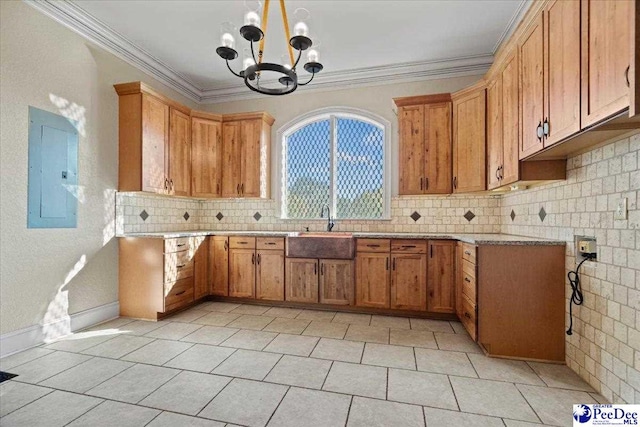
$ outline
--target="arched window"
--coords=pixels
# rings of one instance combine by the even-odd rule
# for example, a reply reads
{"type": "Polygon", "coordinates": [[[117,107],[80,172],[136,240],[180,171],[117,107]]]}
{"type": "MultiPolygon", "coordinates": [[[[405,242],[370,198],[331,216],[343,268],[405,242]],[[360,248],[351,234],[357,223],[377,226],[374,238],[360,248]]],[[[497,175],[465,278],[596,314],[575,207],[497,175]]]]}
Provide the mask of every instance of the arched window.
{"type": "Polygon", "coordinates": [[[329,205],[333,216],[340,219],[379,219],[388,218],[389,205],[388,178],[388,138],[390,131],[388,122],[369,113],[344,107],[314,112],[299,118],[285,126],[279,133],[281,144],[281,213],[283,218],[302,219],[319,218],[323,204],[329,205]]]}

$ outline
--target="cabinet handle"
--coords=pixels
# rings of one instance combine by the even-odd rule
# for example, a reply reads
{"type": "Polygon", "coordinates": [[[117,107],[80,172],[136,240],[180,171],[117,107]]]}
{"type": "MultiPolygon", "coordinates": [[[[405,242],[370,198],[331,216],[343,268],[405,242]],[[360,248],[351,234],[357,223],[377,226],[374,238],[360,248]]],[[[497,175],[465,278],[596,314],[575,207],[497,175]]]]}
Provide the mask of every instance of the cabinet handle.
{"type": "Polygon", "coordinates": [[[470,281],[469,277],[466,277],[464,278],[465,282],[471,283],[471,279],[470,281]]]}
{"type": "Polygon", "coordinates": [[[273,242],[272,242],[267,242],[266,245],[272,246],[277,244],[273,242]]]}
{"type": "Polygon", "coordinates": [[[244,241],[239,241],[236,243],[240,244],[244,244],[242,245],[247,244],[249,243],[245,241],[244,241]]]}
{"type": "Polygon", "coordinates": [[[548,118],[545,118],[544,122],[543,123],[543,135],[546,137],[550,136],[549,135],[549,130],[550,130],[548,118]]]}
{"type": "Polygon", "coordinates": [[[372,248],[377,248],[381,246],[378,244],[368,244],[365,246],[372,248]]]}
{"type": "Polygon", "coordinates": [[[180,264],[182,265],[177,265],[176,268],[179,269],[183,268],[187,265],[185,264],[180,264]]]}
{"type": "Polygon", "coordinates": [[[228,247],[228,242],[226,239],[224,242],[224,250],[227,251],[228,247]]]}
{"type": "Polygon", "coordinates": [[[216,185],[216,193],[219,194],[220,192],[220,185],[218,182],[216,185]]]}
{"type": "Polygon", "coordinates": [[[500,180],[503,180],[504,178],[504,167],[502,164],[500,167],[500,180]]]}
{"type": "Polygon", "coordinates": [[[389,257],[387,257],[386,260],[386,269],[388,272],[389,268],[389,257]]]}
{"type": "Polygon", "coordinates": [[[626,67],[625,74],[626,83],[627,87],[630,87],[629,73],[630,69],[630,65],[626,67]]]}
{"type": "Polygon", "coordinates": [[[244,195],[244,183],[242,183],[240,187],[241,189],[241,195],[244,195]]]}
{"type": "Polygon", "coordinates": [[[261,256],[259,253],[257,256],[257,264],[260,265],[261,260],[261,256]]]}
{"type": "Polygon", "coordinates": [[[542,121],[541,123],[540,121],[536,129],[536,134],[539,141],[541,142],[543,137],[544,133],[542,125],[542,121]]]}
{"type": "Polygon", "coordinates": [[[255,265],[255,254],[252,254],[252,265],[255,265]]]}
{"type": "Polygon", "coordinates": [[[392,268],[395,272],[396,266],[396,260],[394,257],[392,265],[392,268]]]}
{"type": "Polygon", "coordinates": [[[430,245],[430,258],[433,258],[433,245],[430,245]]]}
{"type": "Polygon", "coordinates": [[[457,177],[454,177],[453,180],[453,185],[454,189],[457,189],[457,177]]]}
{"type": "Polygon", "coordinates": [[[324,275],[324,263],[321,263],[320,270],[320,274],[323,275],[324,275]]]}
{"type": "Polygon", "coordinates": [[[185,290],[182,291],[177,293],[176,292],[175,296],[178,296],[183,294],[187,291],[185,290]]]}
{"type": "Polygon", "coordinates": [[[240,193],[240,184],[237,184],[237,194],[239,197],[240,193]]]}
{"type": "Polygon", "coordinates": [[[499,182],[500,179],[500,177],[499,173],[500,169],[499,166],[496,170],[495,174],[496,178],[499,182]]]}
{"type": "Polygon", "coordinates": [[[430,291],[429,292],[429,297],[432,298],[433,298],[434,294],[432,290],[430,291]]]}
{"type": "Polygon", "coordinates": [[[464,315],[466,318],[471,319],[471,315],[467,312],[465,312],[464,315]]]}
{"type": "Polygon", "coordinates": [[[429,188],[429,181],[427,176],[425,179],[425,190],[428,190],[429,188]]]}
{"type": "Polygon", "coordinates": [[[420,190],[423,190],[423,179],[421,176],[420,181],[420,190]]]}
{"type": "Polygon", "coordinates": [[[465,255],[471,256],[471,252],[466,250],[464,251],[465,255]]]}
{"type": "Polygon", "coordinates": [[[315,263],[314,266],[314,275],[317,275],[317,263],[315,263]]]}
{"type": "Polygon", "coordinates": [[[405,249],[417,248],[416,247],[416,245],[402,245],[401,247],[405,249]]]}
{"type": "Polygon", "coordinates": [[[167,190],[168,190],[168,180],[165,176],[164,183],[164,189],[167,190]]]}

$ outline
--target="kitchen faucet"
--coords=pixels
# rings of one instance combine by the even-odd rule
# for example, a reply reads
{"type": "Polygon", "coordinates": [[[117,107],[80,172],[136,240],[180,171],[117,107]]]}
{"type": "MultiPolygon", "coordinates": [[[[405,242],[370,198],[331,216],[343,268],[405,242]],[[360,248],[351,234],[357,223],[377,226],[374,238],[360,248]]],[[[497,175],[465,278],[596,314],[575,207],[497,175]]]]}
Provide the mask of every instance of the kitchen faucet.
{"type": "Polygon", "coordinates": [[[327,203],[322,206],[321,213],[321,218],[324,218],[324,211],[326,206],[328,216],[327,231],[331,232],[335,224],[332,219],[330,209],[327,203]]]}

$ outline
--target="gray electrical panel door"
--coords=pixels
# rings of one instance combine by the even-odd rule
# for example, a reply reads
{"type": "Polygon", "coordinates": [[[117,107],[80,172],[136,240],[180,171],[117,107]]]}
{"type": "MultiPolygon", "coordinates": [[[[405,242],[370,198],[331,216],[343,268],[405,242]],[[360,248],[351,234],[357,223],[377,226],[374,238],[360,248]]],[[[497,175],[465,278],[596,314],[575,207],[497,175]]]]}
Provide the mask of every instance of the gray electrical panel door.
{"type": "Polygon", "coordinates": [[[75,228],[77,224],[77,208],[79,189],[77,183],[78,142],[78,132],[74,121],[53,113],[29,106],[29,162],[28,185],[28,228],[75,228]]]}

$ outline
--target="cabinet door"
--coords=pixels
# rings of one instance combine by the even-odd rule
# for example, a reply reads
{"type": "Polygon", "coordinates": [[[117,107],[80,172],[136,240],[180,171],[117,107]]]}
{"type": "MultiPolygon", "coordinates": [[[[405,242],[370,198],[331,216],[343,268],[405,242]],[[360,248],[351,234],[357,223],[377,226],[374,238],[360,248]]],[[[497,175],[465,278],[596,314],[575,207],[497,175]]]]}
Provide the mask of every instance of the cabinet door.
{"type": "Polygon", "coordinates": [[[398,111],[399,133],[399,195],[409,195],[422,194],[424,188],[425,148],[424,121],[425,116],[423,104],[414,106],[400,107],[398,111]]]}
{"type": "Polygon", "coordinates": [[[169,107],[154,97],[143,94],[142,101],[142,191],[161,193],[167,193],[165,148],[168,144],[169,138],[169,107]]]}
{"type": "Polygon", "coordinates": [[[239,297],[254,298],[255,278],[255,259],[256,255],[254,249],[230,249],[229,254],[229,296],[234,297],[239,297]]]}
{"type": "Polygon", "coordinates": [[[428,272],[427,287],[427,310],[431,312],[448,313],[455,313],[456,308],[455,293],[455,253],[456,241],[429,241],[429,255],[427,271],[428,272]]]}
{"type": "Polygon", "coordinates": [[[203,297],[209,295],[208,257],[209,242],[209,238],[205,237],[192,238],[192,246],[195,250],[194,263],[194,299],[198,299],[203,297]]]}
{"type": "Polygon", "coordinates": [[[544,40],[542,13],[540,14],[525,34],[519,46],[520,77],[521,117],[521,143],[519,156],[520,160],[543,149],[542,124],[544,112],[544,87],[543,76],[544,40]]]}
{"type": "Polygon", "coordinates": [[[456,313],[458,318],[461,319],[463,315],[462,294],[462,287],[463,271],[462,273],[463,259],[462,260],[463,249],[462,242],[457,242],[455,249],[455,287],[456,313]]]}
{"type": "Polygon", "coordinates": [[[502,103],[501,107],[502,113],[502,143],[503,151],[502,156],[501,185],[505,185],[513,183],[520,179],[519,160],[519,142],[520,136],[519,107],[519,81],[517,51],[515,51],[505,62],[505,66],[501,74],[502,84],[502,103]]]}
{"type": "Polygon", "coordinates": [[[545,120],[544,124],[548,126],[545,135],[544,146],[548,147],[580,130],[580,22],[580,0],[555,0],[548,5],[544,12],[545,20],[545,75],[544,79],[545,87],[545,120]]]}
{"type": "Polygon", "coordinates": [[[242,149],[241,128],[239,121],[223,122],[223,151],[222,192],[222,197],[240,197],[241,169],[241,153],[242,149]]]}
{"type": "Polygon", "coordinates": [[[356,305],[366,307],[389,308],[390,288],[390,264],[391,262],[389,253],[368,253],[365,252],[357,254],[356,261],[356,305]]]}
{"type": "Polygon", "coordinates": [[[168,154],[168,173],[170,181],[170,186],[171,194],[186,196],[190,196],[191,174],[191,121],[189,116],[178,110],[170,108],[170,134],[168,154]]]}
{"type": "Polygon", "coordinates": [[[344,305],[353,305],[353,289],[354,285],[353,272],[353,261],[349,260],[335,260],[321,259],[320,264],[319,293],[320,303],[344,305]]]}
{"type": "Polygon", "coordinates": [[[286,283],[286,301],[318,303],[318,259],[292,258],[287,258],[285,262],[286,264],[286,273],[285,277],[286,283]]]}
{"type": "Polygon", "coordinates": [[[500,174],[503,162],[503,129],[502,92],[503,90],[502,77],[499,73],[492,82],[490,82],[487,88],[487,185],[488,189],[493,189],[501,186],[501,176],[500,174]]]}
{"type": "Polygon", "coordinates": [[[454,112],[454,179],[453,186],[456,193],[479,191],[486,191],[486,93],[484,87],[468,95],[453,102],[454,112]]]}
{"type": "Polygon", "coordinates": [[[581,48],[582,62],[582,107],[581,124],[583,128],[593,124],[618,112],[629,106],[629,88],[627,84],[627,69],[630,65],[631,29],[631,23],[630,16],[635,16],[635,1],[622,0],[618,1],[582,0],[582,44],[581,48]]]}
{"type": "Polygon", "coordinates": [[[223,296],[229,296],[229,266],[228,241],[226,236],[213,236],[209,238],[210,249],[209,247],[209,269],[211,293],[212,295],[223,296]]]}
{"type": "Polygon", "coordinates": [[[192,178],[191,195],[194,197],[220,197],[221,193],[222,177],[222,137],[221,133],[222,123],[217,121],[194,117],[192,120],[192,138],[191,145],[192,149],[191,166],[191,174],[192,178]]]}
{"type": "Polygon", "coordinates": [[[424,194],[447,194],[451,193],[452,179],[452,142],[451,121],[452,119],[451,102],[439,104],[429,104],[425,105],[425,131],[426,165],[424,185],[424,194]]]}
{"type": "Polygon", "coordinates": [[[392,254],[392,267],[391,282],[390,303],[391,309],[399,309],[421,311],[427,310],[426,284],[427,274],[427,256],[420,254],[392,254]]]}
{"type": "Polygon", "coordinates": [[[285,284],[284,280],[285,276],[285,260],[284,251],[274,250],[257,250],[256,293],[256,298],[259,299],[283,301],[285,284]]]}
{"type": "Polygon", "coordinates": [[[261,166],[263,161],[261,152],[262,120],[247,120],[241,122],[242,153],[239,167],[241,164],[240,189],[240,195],[243,197],[260,197],[261,173],[263,169],[261,166]]]}

